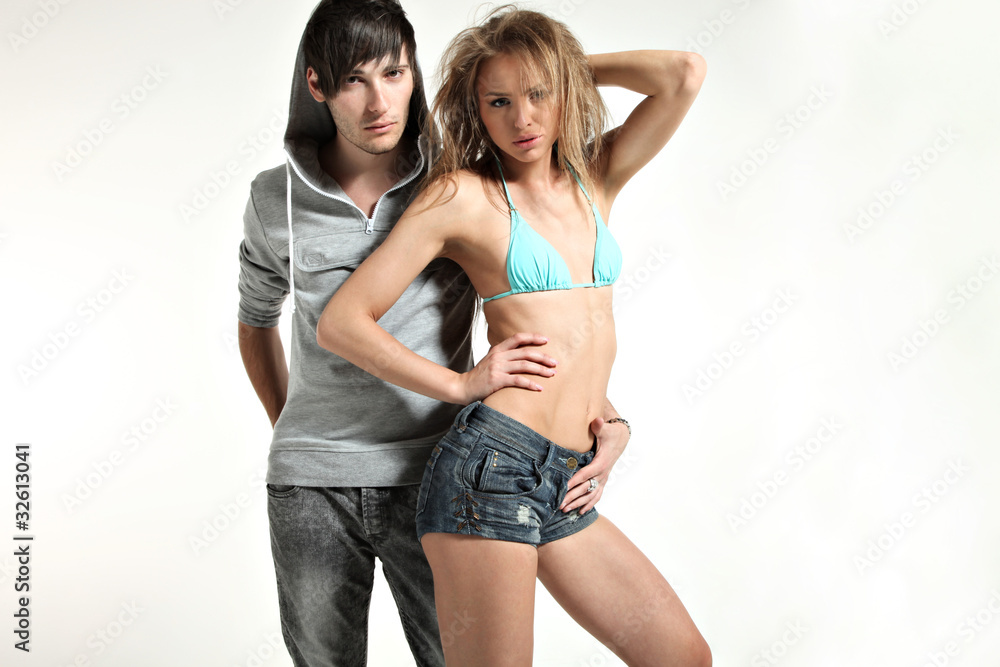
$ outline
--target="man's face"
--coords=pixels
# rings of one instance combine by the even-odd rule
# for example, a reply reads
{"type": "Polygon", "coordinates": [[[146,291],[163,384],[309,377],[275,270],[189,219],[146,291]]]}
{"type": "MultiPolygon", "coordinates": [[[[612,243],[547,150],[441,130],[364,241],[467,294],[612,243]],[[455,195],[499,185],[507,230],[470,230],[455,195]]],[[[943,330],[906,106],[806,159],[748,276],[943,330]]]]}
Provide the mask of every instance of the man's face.
{"type": "Polygon", "coordinates": [[[319,81],[311,67],[308,73],[310,90],[316,100],[325,102],[329,108],[341,138],[366,153],[377,155],[392,151],[399,142],[407,124],[409,105],[414,83],[411,68],[404,48],[397,63],[386,59],[359,64],[344,80],[340,89],[334,97],[325,97],[314,83],[319,81]]]}

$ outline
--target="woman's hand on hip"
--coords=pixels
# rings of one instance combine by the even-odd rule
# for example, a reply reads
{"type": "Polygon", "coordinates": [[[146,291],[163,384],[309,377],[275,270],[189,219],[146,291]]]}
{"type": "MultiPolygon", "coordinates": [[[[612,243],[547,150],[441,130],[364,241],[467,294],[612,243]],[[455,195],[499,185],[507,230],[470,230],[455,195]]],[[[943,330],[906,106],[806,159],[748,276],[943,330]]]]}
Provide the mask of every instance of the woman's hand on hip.
{"type": "Polygon", "coordinates": [[[552,377],[555,373],[556,360],[537,349],[548,342],[547,338],[538,334],[518,333],[491,347],[488,353],[469,371],[459,376],[459,403],[466,404],[484,398],[502,388],[509,387],[518,387],[534,391],[541,391],[543,387],[528,376],[552,377]]]}
{"type": "Polygon", "coordinates": [[[580,514],[584,514],[595,506],[601,498],[613,467],[624,451],[629,439],[629,431],[619,423],[608,424],[602,417],[596,417],[590,424],[591,431],[597,439],[596,452],[591,462],[577,471],[568,481],[568,490],[560,507],[563,512],[578,510],[580,514]],[[592,492],[590,479],[596,480],[597,486],[592,492]]]}

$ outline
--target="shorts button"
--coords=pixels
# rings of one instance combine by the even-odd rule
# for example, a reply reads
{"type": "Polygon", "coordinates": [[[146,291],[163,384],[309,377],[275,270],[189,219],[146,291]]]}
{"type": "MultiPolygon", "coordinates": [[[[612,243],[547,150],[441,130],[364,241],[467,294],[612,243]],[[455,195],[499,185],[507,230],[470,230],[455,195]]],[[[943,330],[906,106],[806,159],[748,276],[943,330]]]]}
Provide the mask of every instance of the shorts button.
{"type": "Polygon", "coordinates": [[[571,457],[567,459],[566,465],[569,470],[574,470],[577,468],[578,462],[575,457],[571,457]]]}

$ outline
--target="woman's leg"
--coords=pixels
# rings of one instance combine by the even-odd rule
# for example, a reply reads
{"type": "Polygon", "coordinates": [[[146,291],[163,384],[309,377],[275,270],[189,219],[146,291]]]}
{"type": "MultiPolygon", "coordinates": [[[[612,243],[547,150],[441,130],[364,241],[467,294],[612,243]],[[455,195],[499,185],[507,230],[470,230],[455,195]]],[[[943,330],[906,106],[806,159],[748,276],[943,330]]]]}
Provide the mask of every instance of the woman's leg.
{"type": "Polygon", "coordinates": [[[578,623],[632,667],[707,667],[711,665],[711,654],[708,646],[672,588],[655,567],[624,534],[607,519],[601,515],[594,524],[572,535],[538,547],[538,577],[557,601],[578,623]]]}
{"type": "Polygon", "coordinates": [[[435,600],[446,665],[458,667],[526,667],[532,663],[534,592],[538,561],[536,548],[532,545],[481,538],[474,536],[439,533],[424,534],[421,542],[433,573],[435,600]]]}

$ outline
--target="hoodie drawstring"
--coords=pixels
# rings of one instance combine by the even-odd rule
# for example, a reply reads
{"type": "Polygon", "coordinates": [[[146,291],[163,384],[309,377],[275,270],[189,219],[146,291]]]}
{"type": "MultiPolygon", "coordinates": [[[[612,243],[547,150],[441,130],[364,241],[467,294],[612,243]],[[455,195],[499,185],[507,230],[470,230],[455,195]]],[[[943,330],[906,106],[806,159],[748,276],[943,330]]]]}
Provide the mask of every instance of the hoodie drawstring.
{"type": "Polygon", "coordinates": [[[289,276],[291,300],[291,313],[295,312],[294,260],[293,236],[292,223],[292,184],[290,158],[286,152],[286,200],[288,227],[289,238],[288,241],[289,265],[289,276]]]}

